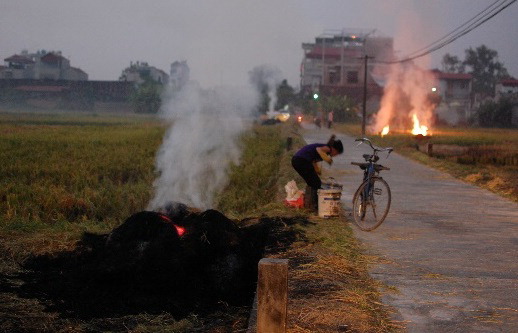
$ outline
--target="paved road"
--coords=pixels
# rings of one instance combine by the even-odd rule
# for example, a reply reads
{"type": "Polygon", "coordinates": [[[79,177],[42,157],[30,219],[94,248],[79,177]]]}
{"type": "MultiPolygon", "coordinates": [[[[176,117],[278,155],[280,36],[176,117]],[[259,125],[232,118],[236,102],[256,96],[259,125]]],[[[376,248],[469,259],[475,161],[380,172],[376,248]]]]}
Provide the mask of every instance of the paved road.
{"type": "MultiPolygon", "coordinates": [[[[354,227],[355,233],[379,259],[371,269],[371,276],[398,290],[384,292],[383,302],[395,309],[394,319],[404,322],[408,332],[518,332],[518,204],[502,198],[485,190],[466,184],[447,175],[393,153],[387,160],[382,156],[379,163],[392,168],[382,174],[392,188],[392,207],[387,219],[379,228],[371,232],[364,232],[354,227]]],[[[340,135],[345,147],[344,155],[337,157],[332,167],[324,167],[323,178],[327,173],[344,185],[342,200],[345,209],[350,212],[353,193],[360,183],[362,171],[349,163],[361,160],[361,155],[371,149],[357,147],[353,138],[340,135]]],[[[326,142],[330,135],[327,129],[314,129],[302,132],[307,143],[326,142]]]]}

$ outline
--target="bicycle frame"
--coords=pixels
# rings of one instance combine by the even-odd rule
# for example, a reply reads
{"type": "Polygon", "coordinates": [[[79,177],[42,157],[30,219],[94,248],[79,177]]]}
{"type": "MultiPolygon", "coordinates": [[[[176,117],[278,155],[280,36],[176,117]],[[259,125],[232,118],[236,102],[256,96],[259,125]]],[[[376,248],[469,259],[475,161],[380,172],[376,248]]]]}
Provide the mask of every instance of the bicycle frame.
{"type": "Polygon", "coordinates": [[[355,217],[355,221],[362,230],[369,231],[374,229],[382,223],[388,211],[390,204],[390,189],[382,177],[378,176],[381,170],[390,170],[390,169],[381,165],[376,163],[379,159],[378,152],[387,151],[389,155],[393,150],[391,147],[383,148],[373,146],[370,140],[366,138],[355,139],[361,143],[367,143],[374,152],[371,154],[364,154],[363,157],[366,162],[351,162],[351,164],[359,166],[363,171],[364,169],[363,180],[353,198],[353,206],[358,208],[358,210],[353,212],[355,217]],[[378,216],[379,210],[377,213],[377,200],[375,200],[375,195],[377,196],[382,195],[383,191],[384,186],[388,192],[389,199],[387,208],[381,212],[382,214],[378,216]],[[366,216],[368,208],[374,216],[376,223],[374,226],[370,227],[361,226],[366,216]],[[386,184],[379,188],[376,184],[380,182],[386,184]],[[360,206],[356,206],[358,201],[360,206]]]}
{"type": "MultiPolygon", "coordinates": [[[[380,172],[376,172],[375,168],[375,164],[373,160],[369,158],[368,165],[364,171],[363,182],[367,182],[366,186],[364,187],[363,192],[361,195],[362,204],[368,202],[370,197],[371,187],[373,186],[373,182],[372,179],[378,176],[376,175],[380,172]]],[[[362,205],[362,215],[365,215],[366,205],[364,205],[366,204],[362,205]]],[[[377,158],[377,155],[373,154],[375,155],[370,155],[374,157],[373,159],[377,158]]]]}
{"type": "Polygon", "coordinates": [[[367,163],[350,162],[354,165],[357,165],[364,170],[364,174],[363,181],[377,176],[381,170],[391,170],[388,168],[383,166],[375,163],[379,160],[378,152],[388,151],[388,156],[393,151],[393,147],[382,148],[373,146],[371,141],[366,138],[361,138],[354,141],[360,141],[360,144],[365,142],[369,144],[373,151],[373,154],[369,155],[370,154],[364,154],[363,156],[367,163]]]}

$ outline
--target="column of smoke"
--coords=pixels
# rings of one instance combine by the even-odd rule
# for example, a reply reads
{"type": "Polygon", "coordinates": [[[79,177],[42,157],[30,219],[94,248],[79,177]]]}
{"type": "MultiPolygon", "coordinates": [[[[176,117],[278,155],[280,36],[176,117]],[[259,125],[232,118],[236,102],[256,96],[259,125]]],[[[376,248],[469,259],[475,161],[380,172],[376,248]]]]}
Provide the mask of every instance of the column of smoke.
{"type": "Polygon", "coordinates": [[[435,84],[435,79],[431,73],[422,69],[410,62],[405,62],[392,65],[384,88],[384,93],[381,100],[380,109],[374,117],[373,125],[371,129],[373,133],[379,133],[385,126],[390,125],[390,129],[407,130],[412,128],[412,118],[415,113],[421,123],[430,126],[433,118],[433,107],[429,100],[429,96],[431,89],[435,84]]]}
{"type": "Polygon", "coordinates": [[[280,83],[281,82],[282,74],[281,70],[275,66],[268,64],[263,64],[253,68],[249,73],[249,79],[251,84],[256,88],[259,93],[265,93],[268,95],[269,99],[268,111],[277,111],[274,108],[277,101],[276,98],[276,90],[280,83]]]}
{"type": "MultiPolygon", "coordinates": [[[[430,56],[416,58],[416,63],[409,61],[391,65],[382,96],[380,108],[374,119],[372,129],[374,133],[379,133],[385,126],[390,125],[390,130],[411,130],[413,126],[412,118],[414,113],[422,125],[430,126],[433,116],[433,106],[428,98],[432,88],[435,84],[435,78],[428,70],[430,63],[430,56]]],[[[412,7],[408,6],[400,15],[399,27],[396,36],[398,47],[407,52],[419,49],[423,46],[423,36],[434,35],[430,32],[434,26],[423,26],[423,20],[412,7]]],[[[388,8],[393,5],[387,4],[388,8]]]]}
{"type": "Polygon", "coordinates": [[[239,136],[248,127],[250,111],[257,105],[257,94],[252,89],[242,88],[219,87],[209,90],[203,90],[198,85],[190,83],[179,91],[169,93],[172,97],[165,103],[161,112],[164,119],[172,124],[165,137],[156,159],[156,168],[158,176],[154,183],[154,196],[148,206],[148,210],[156,210],[171,201],[180,202],[189,206],[205,209],[211,208],[214,203],[214,197],[227,183],[227,168],[230,163],[239,164],[240,151],[239,136]]]}

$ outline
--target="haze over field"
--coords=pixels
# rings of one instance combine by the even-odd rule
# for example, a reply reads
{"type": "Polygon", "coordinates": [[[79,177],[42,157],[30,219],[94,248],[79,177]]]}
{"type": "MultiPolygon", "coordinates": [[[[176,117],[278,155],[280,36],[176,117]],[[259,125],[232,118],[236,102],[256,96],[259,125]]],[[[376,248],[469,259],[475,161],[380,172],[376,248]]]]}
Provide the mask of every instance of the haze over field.
{"type": "MultiPolygon", "coordinates": [[[[177,0],[133,1],[1,0],[0,9],[0,56],[4,59],[23,50],[34,52],[38,50],[57,51],[88,74],[90,80],[117,80],[124,68],[137,61],[143,61],[168,73],[172,62],[186,60],[189,67],[191,83],[179,94],[168,94],[175,98],[165,99],[160,113],[171,126],[157,155],[156,164],[157,178],[154,184],[155,192],[148,209],[157,209],[172,200],[201,208],[211,208],[217,191],[225,186],[228,163],[239,163],[240,149],[238,140],[257,101],[257,93],[251,86],[250,73],[258,66],[273,69],[275,85],[285,78],[291,86],[298,88],[300,77],[300,64],[303,57],[301,43],[311,43],[326,30],[352,29],[393,37],[396,55],[402,58],[436,41],[456,29],[492,4],[507,0],[438,0],[425,2],[418,0],[332,0],[321,2],[308,0],[260,1],[216,0],[184,1],[177,0]]],[[[400,119],[406,120],[414,114],[426,123],[431,117],[431,110],[424,107],[431,80],[422,69],[438,68],[444,54],[449,53],[463,59],[465,50],[483,45],[495,50],[511,75],[518,77],[518,23],[518,5],[514,4],[489,21],[443,48],[415,61],[420,68],[405,65],[395,66],[385,88],[385,92],[374,128],[376,133],[388,124],[397,125],[395,112],[400,90],[412,97],[411,104],[420,106],[412,109],[400,119]]]]}
{"type": "MultiPolygon", "coordinates": [[[[323,2],[307,0],[262,1],[214,0],[190,1],[167,0],[145,1],[130,1],[3,0],[0,4],[0,57],[4,59],[26,48],[30,53],[40,49],[62,51],[64,56],[70,59],[73,66],[85,70],[91,80],[117,80],[123,69],[133,61],[144,61],[167,72],[171,63],[177,60],[187,60],[191,69],[191,77],[205,87],[223,84],[242,84],[248,80],[247,72],[255,66],[266,63],[279,67],[290,85],[298,87],[300,64],[302,57],[301,42],[311,42],[326,29],[358,28],[368,31],[375,29],[379,33],[394,37],[397,55],[403,57],[439,39],[473,17],[494,2],[486,0],[438,0],[425,2],[418,0],[332,0],[323,2]]],[[[495,17],[451,44],[433,53],[423,64],[438,68],[442,56],[447,52],[463,59],[465,49],[484,45],[498,51],[500,58],[513,76],[518,77],[518,46],[515,39],[518,34],[518,5],[513,4],[495,17]]]]}

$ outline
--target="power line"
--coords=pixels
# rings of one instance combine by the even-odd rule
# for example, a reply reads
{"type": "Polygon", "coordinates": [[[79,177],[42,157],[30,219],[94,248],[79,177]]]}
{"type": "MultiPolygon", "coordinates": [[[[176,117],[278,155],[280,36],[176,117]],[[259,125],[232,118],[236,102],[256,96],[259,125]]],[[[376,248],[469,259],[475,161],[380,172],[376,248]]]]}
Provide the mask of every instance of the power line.
{"type": "Polygon", "coordinates": [[[435,42],[410,54],[407,58],[396,61],[383,62],[381,63],[392,64],[405,62],[413,60],[431,53],[451,43],[461,37],[465,35],[489,20],[508,7],[518,0],[512,0],[507,3],[504,2],[508,0],[498,0],[489,6],[472,18],[448,34],[444,36],[435,42]],[[454,35],[453,34],[465,25],[469,25],[467,27],[454,35]],[[452,35],[452,37],[446,38],[452,35]]]}
{"type": "Polygon", "coordinates": [[[508,0],[497,0],[490,5],[480,12],[475,16],[466,22],[438,40],[432,43],[427,45],[424,47],[409,54],[407,57],[410,57],[431,47],[434,46],[459,30],[469,24],[480,16],[482,15],[486,15],[488,10],[489,10],[499,2],[504,2],[508,0]]]}

